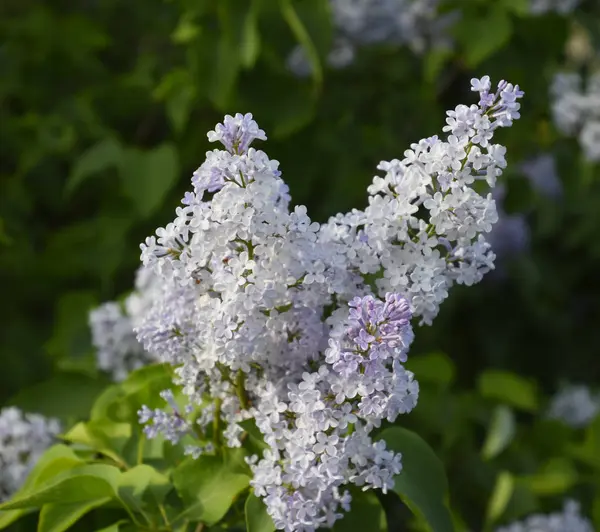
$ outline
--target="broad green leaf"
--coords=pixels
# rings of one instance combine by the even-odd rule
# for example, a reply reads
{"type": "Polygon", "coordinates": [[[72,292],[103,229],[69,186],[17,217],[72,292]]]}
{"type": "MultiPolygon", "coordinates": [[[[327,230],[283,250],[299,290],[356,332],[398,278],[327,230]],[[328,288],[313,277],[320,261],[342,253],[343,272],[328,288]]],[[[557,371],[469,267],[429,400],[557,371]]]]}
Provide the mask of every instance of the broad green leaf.
{"type": "Polygon", "coordinates": [[[483,458],[488,460],[500,454],[511,442],[514,437],[516,430],[516,424],[512,410],[508,407],[503,405],[499,405],[494,410],[485,442],[482,449],[482,454],[483,458]]]}
{"type": "Polygon", "coordinates": [[[150,466],[141,464],[134,467],[121,475],[118,482],[118,494],[123,503],[138,513],[147,506],[151,508],[155,508],[162,503],[165,497],[171,488],[168,478],[163,475],[150,466]]]}
{"type": "Polygon", "coordinates": [[[442,385],[447,385],[453,382],[455,374],[455,366],[451,359],[446,355],[442,353],[432,353],[424,355],[419,355],[409,358],[406,365],[407,368],[414,373],[417,380],[430,382],[442,385]]]}
{"type": "Polygon", "coordinates": [[[119,164],[122,153],[122,148],[119,142],[111,136],[100,141],[83,152],[80,157],[76,161],[71,174],[65,186],[65,192],[68,194],[72,193],[85,179],[109,168],[115,167],[119,164]]]}
{"type": "Polygon", "coordinates": [[[252,492],[251,492],[246,500],[245,507],[245,519],[247,532],[275,532],[275,527],[271,518],[268,514],[264,502],[252,492]]]}
{"type": "Polygon", "coordinates": [[[513,494],[515,487],[515,480],[512,474],[506,471],[501,471],[497,477],[495,485],[489,501],[486,513],[486,523],[490,525],[496,522],[501,517],[507,506],[513,494]]]}
{"type": "Polygon", "coordinates": [[[131,148],[124,151],[120,164],[121,183],[123,192],[130,200],[140,215],[145,218],[155,212],[162,204],[167,194],[176,181],[179,170],[178,154],[172,144],[165,143],[149,151],[143,151],[131,148]]]}
{"type": "Polygon", "coordinates": [[[139,425],[137,411],[145,404],[152,408],[164,406],[164,402],[159,395],[161,391],[172,387],[172,367],[166,364],[152,364],[131,372],[125,381],[107,388],[98,398],[91,410],[91,420],[111,419],[115,422],[128,422],[134,427],[139,425]]]}
{"type": "Polygon", "coordinates": [[[496,400],[519,409],[532,412],[536,412],[539,407],[538,391],[534,383],[516,374],[504,371],[496,370],[488,370],[480,375],[478,382],[478,389],[483,397],[496,400]]]}
{"type": "Polygon", "coordinates": [[[49,380],[22,390],[10,400],[9,404],[16,406],[25,411],[36,412],[49,417],[55,417],[68,424],[73,420],[83,418],[87,416],[95,399],[106,385],[106,380],[100,377],[94,378],[87,375],[76,373],[65,372],[56,374],[49,380]]]}
{"type": "MultiPolygon", "coordinates": [[[[38,486],[49,480],[53,477],[65,471],[82,464],[82,460],[74,453],[72,449],[64,445],[59,444],[51,447],[41,456],[21,487],[12,497],[13,499],[21,497],[38,486]]],[[[31,510],[32,509],[17,509],[19,510],[0,511],[0,529],[4,529],[9,525],[31,510]]]]}
{"type": "Polygon", "coordinates": [[[392,427],[382,431],[377,439],[385,439],[388,449],[401,453],[403,469],[396,479],[394,490],[402,499],[406,501],[410,508],[422,515],[432,528],[434,532],[453,532],[453,524],[449,511],[445,503],[447,495],[448,486],[443,464],[426,442],[416,434],[400,427],[392,427]]]}
{"type": "Polygon", "coordinates": [[[199,520],[209,525],[215,524],[223,517],[239,494],[248,487],[250,476],[231,471],[236,468],[226,463],[222,457],[216,456],[203,455],[196,460],[188,459],[175,469],[172,477],[173,483],[186,506],[185,518],[192,520],[199,520]]]}
{"type": "Polygon", "coordinates": [[[352,499],[350,512],[344,512],[343,518],[335,523],[333,530],[335,532],[361,532],[365,531],[374,532],[386,532],[388,528],[385,512],[377,497],[373,491],[364,492],[358,489],[351,489],[352,499]]]}
{"type": "Polygon", "coordinates": [[[112,458],[119,463],[123,463],[122,452],[132,434],[132,426],[128,423],[116,423],[106,419],[96,419],[85,423],[79,423],[72,428],[69,432],[64,435],[64,439],[73,443],[78,443],[86,446],[112,458]]]}
{"type": "Polygon", "coordinates": [[[52,480],[44,484],[37,489],[33,489],[0,505],[0,510],[6,510],[24,508],[37,508],[49,503],[60,503],[64,504],[94,500],[106,497],[114,497],[115,489],[120,472],[116,467],[102,464],[79,466],[64,472],[52,480]]]}
{"type": "Polygon", "coordinates": [[[462,46],[464,58],[468,66],[472,68],[476,67],[503,47],[508,41],[512,33],[512,22],[503,6],[488,4],[492,6],[483,14],[468,12],[464,14],[462,18],[454,27],[454,35],[462,46]]]}
{"type": "Polygon", "coordinates": [[[110,501],[111,497],[107,497],[99,499],[68,504],[62,504],[58,503],[52,504],[45,504],[42,508],[40,514],[37,532],[62,532],[67,530],[84,515],[90,511],[103,505],[110,501]]]}
{"type": "Polygon", "coordinates": [[[119,521],[99,530],[95,531],[98,532],[119,532],[120,528],[120,525],[126,524],[129,522],[126,520],[119,520],[119,521]]]}
{"type": "Polygon", "coordinates": [[[89,311],[98,305],[97,296],[91,291],[72,291],[62,295],[55,307],[55,320],[52,337],[46,344],[46,348],[50,355],[57,359],[66,358],[80,358],[90,351],[91,338],[88,320],[89,311]]]}

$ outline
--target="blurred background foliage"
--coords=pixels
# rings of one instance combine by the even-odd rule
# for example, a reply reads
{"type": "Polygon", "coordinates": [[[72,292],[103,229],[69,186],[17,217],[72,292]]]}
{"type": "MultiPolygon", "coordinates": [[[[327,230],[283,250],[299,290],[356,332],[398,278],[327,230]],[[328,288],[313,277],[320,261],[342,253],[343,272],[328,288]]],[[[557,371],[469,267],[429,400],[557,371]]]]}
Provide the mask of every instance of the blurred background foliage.
{"type": "Polygon", "coordinates": [[[108,381],[95,372],[87,321],[89,308],[129,291],[139,260],[139,242],[168,221],[210,145],[205,135],[225,113],[252,112],[269,137],[267,153],[279,161],[295,204],[305,204],[315,221],[366,203],[366,189],[380,160],[400,158],[411,142],[441,132],[445,109],[473,101],[468,79],[485,75],[518,83],[526,92],[521,120],[497,137],[508,149],[506,211],[524,213],[531,231],[527,250],[499,261],[498,269],[477,287],[456,287],[433,326],[420,328],[411,354],[424,396],[408,423],[431,442],[447,464],[456,512],[469,523],[492,523],[502,515],[511,517],[552,506],[553,499],[576,487],[600,526],[599,466],[600,428],[597,421],[579,441],[565,428],[537,418],[547,396],[564,380],[597,385],[600,380],[600,165],[584,160],[576,140],[564,138],[553,128],[548,88],[554,74],[564,68],[586,70],[577,56],[577,38],[598,49],[600,38],[600,5],[589,0],[568,17],[555,14],[532,17],[526,0],[464,0],[446,3],[444,9],[462,12],[451,30],[455,46],[416,54],[404,46],[380,45],[360,48],[352,65],[332,70],[325,60],[335,34],[326,0],[4,0],[0,5],[0,274],[4,295],[0,311],[0,400],[52,415],[67,407],[69,416],[85,416],[90,403],[108,381]],[[527,158],[547,152],[554,154],[563,191],[562,197],[550,199],[534,189],[519,167],[527,158]],[[298,77],[288,69],[288,55],[299,43],[310,63],[310,76],[298,77]]]}

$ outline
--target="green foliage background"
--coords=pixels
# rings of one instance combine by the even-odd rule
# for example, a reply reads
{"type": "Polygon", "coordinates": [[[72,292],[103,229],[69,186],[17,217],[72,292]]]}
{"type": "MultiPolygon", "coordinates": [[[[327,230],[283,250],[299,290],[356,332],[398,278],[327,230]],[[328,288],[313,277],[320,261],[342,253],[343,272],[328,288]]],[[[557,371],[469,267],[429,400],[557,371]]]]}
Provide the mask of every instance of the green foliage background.
{"type": "Polygon", "coordinates": [[[464,0],[447,3],[446,9],[460,8],[463,14],[453,31],[456,44],[454,51],[432,50],[418,57],[408,49],[383,45],[361,48],[353,65],[340,71],[328,69],[325,58],[334,35],[326,0],[4,0],[0,6],[0,277],[4,296],[0,311],[0,401],[75,420],[82,419],[108,380],[95,372],[87,322],[89,308],[129,291],[139,259],[139,242],[168,220],[208,148],[206,134],[225,113],[251,112],[270,138],[264,150],[279,162],[295,204],[305,204],[315,221],[366,203],[366,189],[380,160],[399,158],[411,142],[441,132],[445,109],[473,101],[468,79],[486,74],[520,84],[526,93],[521,120],[497,136],[508,148],[507,210],[527,213],[532,232],[531,250],[503,265],[504,275],[492,275],[477,287],[456,287],[433,326],[420,328],[411,354],[424,397],[406,423],[428,440],[445,462],[457,515],[475,528],[502,516],[549,507],[573,487],[600,520],[597,469],[579,471],[562,449],[545,442],[549,429],[534,414],[541,412],[547,396],[564,379],[596,385],[600,382],[600,239],[600,167],[584,161],[576,140],[561,137],[551,123],[548,87],[554,73],[564,67],[586,70],[568,52],[567,39],[584,31],[597,51],[600,40],[600,5],[590,0],[571,16],[529,17],[526,0],[464,0]],[[517,167],[526,157],[547,151],[554,153],[565,192],[561,200],[550,200],[535,193],[517,167]],[[312,76],[299,80],[286,69],[286,57],[297,43],[303,45],[312,64],[312,76]],[[509,485],[531,495],[526,509],[494,503],[493,494],[509,485]]]}

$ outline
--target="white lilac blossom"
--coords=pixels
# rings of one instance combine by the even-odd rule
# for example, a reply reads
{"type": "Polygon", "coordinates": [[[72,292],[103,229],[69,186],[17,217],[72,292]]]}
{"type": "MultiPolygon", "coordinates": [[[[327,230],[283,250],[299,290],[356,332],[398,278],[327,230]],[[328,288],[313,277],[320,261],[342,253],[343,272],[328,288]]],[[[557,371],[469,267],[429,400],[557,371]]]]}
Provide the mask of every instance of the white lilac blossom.
{"type": "Polygon", "coordinates": [[[479,182],[493,188],[506,165],[506,147],[491,142],[497,127],[511,126],[512,120],[519,117],[519,99],[523,94],[519,87],[502,81],[495,92],[491,92],[490,78],[486,76],[480,80],[472,80],[472,89],[480,94],[480,105],[460,105],[448,113],[447,124],[443,129],[448,135],[446,142],[435,136],[413,144],[404,154],[405,159],[380,163],[378,168],[386,173],[384,177],[375,177],[369,189],[369,205],[364,212],[354,211],[334,218],[321,230],[320,241],[342,241],[345,245],[347,263],[362,273],[374,276],[377,293],[381,296],[388,292],[400,292],[409,300],[414,316],[429,325],[438,312],[440,303],[447,297],[449,288],[455,283],[471,285],[479,281],[493,266],[494,254],[484,236],[498,220],[495,202],[490,192],[479,194],[472,185],[479,182]]]}
{"type": "Polygon", "coordinates": [[[413,337],[412,318],[430,324],[453,283],[474,284],[493,266],[493,255],[483,235],[498,220],[492,195],[479,195],[472,184],[493,186],[506,164],[504,147],[490,142],[497,128],[511,125],[519,115],[520,88],[502,81],[492,93],[488,76],[471,82],[481,103],[448,111],[445,142],[434,136],[411,146],[403,161],[381,162],[385,177],[376,177],[369,189],[369,208],[334,217],[323,225],[311,221],[304,206],[289,207],[290,197],[277,163],[249,144],[266,138],[250,114],[230,116],[207,135],[211,141],[220,141],[226,149],[209,151],[205,161],[192,177],[193,189],[185,194],[174,220],[140,245],[143,265],[161,279],[152,295],[152,305],[135,330],[146,352],[175,366],[176,382],[189,404],[179,408],[171,392],[163,392],[169,412],[143,407],[139,413],[150,437],[163,432],[173,443],[195,435],[199,444],[185,449],[194,456],[220,446],[241,447],[249,420],[255,423],[267,447],[262,455],[249,458],[254,492],[263,499],[278,530],[310,531],[333,525],[351,503],[347,485],[388,490],[402,467],[401,456],[386,449],[385,441],[374,441],[372,430],[415,408],[419,384],[403,366],[413,337]]]}
{"type": "Polygon", "coordinates": [[[555,126],[564,134],[570,136],[577,136],[585,157],[589,160],[595,162],[600,161],[600,72],[588,76],[585,86],[581,75],[574,73],[562,73],[556,74],[551,87],[551,95],[553,102],[552,110],[555,126]]]}
{"type": "Polygon", "coordinates": [[[562,512],[557,512],[545,515],[543,514],[535,514],[530,516],[523,521],[514,523],[503,527],[497,528],[495,532],[595,532],[591,522],[580,514],[580,504],[572,500],[567,500],[564,505],[562,512]]]}
{"type": "Polygon", "coordinates": [[[573,12],[579,4],[581,0],[530,0],[529,12],[535,15],[540,15],[553,12],[563,15],[573,12]]]}
{"type": "Polygon", "coordinates": [[[61,430],[59,422],[55,419],[47,418],[37,414],[27,414],[14,407],[5,407],[0,412],[0,501],[7,499],[20,488],[28,474],[45,450],[50,447],[61,430]]]}
{"type": "Polygon", "coordinates": [[[122,304],[114,301],[104,303],[89,313],[89,322],[92,335],[92,341],[95,348],[98,368],[109,373],[115,381],[123,380],[130,372],[158,359],[147,353],[137,339],[133,328],[140,324],[140,320],[150,309],[154,300],[154,293],[158,288],[157,284],[158,278],[151,271],[141,267],[136,274],[135,289],[125,300],[122,304]]]}
{"type": "Polygon", "coordinates": [[[600,412],[600,394],[594,394],[587,386],[581,385],[569,385],[560,390],[552,399],[548,408],[547,414],[549,418],[560,420],[574,428],[582,428],[587,426],[600,412]]]}
{"type": "MultiPolygon", "coordinates": [[[[415,53],[422,53],[430,47],[450,47],[451,43],[447,29],[456,19],[459,12],[439,14],[440,0],[329,0],[335,36],[333,45],[327,57],[327,63],[334,68],[343,68],[353,62],[357,47],[382,43],[399,46],[408,45],[415,53]]],[[[288,57],[288,68],[298,76],[308,76],[311,72],[310,64],[302,47],[297,46],[288,57]]]]}

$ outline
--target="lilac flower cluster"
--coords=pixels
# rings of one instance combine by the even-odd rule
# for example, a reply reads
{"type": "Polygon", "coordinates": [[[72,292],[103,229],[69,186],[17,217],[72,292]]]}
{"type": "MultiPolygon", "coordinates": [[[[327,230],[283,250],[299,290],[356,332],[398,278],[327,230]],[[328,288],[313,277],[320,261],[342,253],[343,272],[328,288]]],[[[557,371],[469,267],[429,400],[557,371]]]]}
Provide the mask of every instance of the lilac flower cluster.
{"type": "Polygon", "coordinates": [[[588,76],[585,88],[581,75],[577,73],[562,73],[556,74],[551,88],[551,95],[553,102],[552,111],[555,125],[563,134],[571,136],[578,135],[578,139],[585,156],[589,160],[595,162],[600,161],[600,71],[588,76]]]}
{"type": "Polygon", "coordinates": [[[61,430],[59,422],[54,419],[49,419],[37,414],[26,414],[14,407],[6,407],[0,411],[0,501],[7,499],[19,489],[32,468],[46,449],[52,444],[61,430]]]}
{"type": "MultiPolygon", "coordinates": [[[[458,12],[440,14],[440,0],[329,0],[333,26],[336,34],[332,48],[327,58],[328,65],[334,68],[342,68],[352,63],[358,47],[371,44],[384,43],[396,45],[408,45],[415,53],[422,53],[430,47],[451,46],[451,40],[446,30],[457,19],[458,12]]],[[[307,76],[311,73],[310,65],[302,47],[295,47],[288,59],[288,68],[298,76],[307,76]]]]}
{"type": "Polygon", "coordinates": [[[589,425],[592,420],[600,413],[600,393],[594,393],[591,389],[584,385],[572,385],[565,386],[557,392],[550,402],[547,413],[548,417],[559,420],[574,428],[583,428],[589,425]]]}
{"type": "Polygon", "coordinates": [[[531,13],[535,15],[542,15],[547,13],[554,12],[564,15],[573,12],[578,6],[581,0],[531,0],[529,8],[531,13]]]}
{"type": "Polygon", "coordinates": [[[151,271],[141,267],[136,274],[135,289],[125,300],[123,304],[113,301],[104,303],[90,312],[89,317],[89,323],[92,335],[92,342],[96,350],[97,364],[98,368],[110,374],[115,381],[121,381],[132,371],[149,363],[154,362],[157,358],[148,353],[137,340],[134,328],[140,324],[140,320],[151,307],[158,285],[158,279],[151,271]]]}
{"type": "Polygon", "coordinates": [[[563,511],[546,515],[538,514],[533,515],[521,522],[517,522],[507,526],[496,529],[496,532],[594,532],[592,523],[580,514],[580,505],[575,501],[571,500],[567,500],[564,505],[563,511]]]}
{"type": "Polygon", "coordinates": [[[473,185],[480,182],[493,187],[506,164],[504,147],[490,143],[496,130],[519,117],[520,88],[502,81],[492,93],[489,77],[471,82],[481,102],[448,112],[445,141],[432,137],[411,146],[402,159],[379,164],[386,176],[373,178],[367,210],[337,215],[321,226],[311,220],[304,206],[289,208],[290,196],[276,162],[250,144],[266,138],[250,114],[228,117],[207,135],[227,149],[211,151],[192,179],[193,190],[186,193],[173,221],[141,244],[143,266],[160,280],[136,329],[138,339],[148,354],[175,365],[176,381],[190,405],[181,410],[168,391],[164,396],[169,405],[169,413],[143,408],[139,415],[150,436],[163,432],[173,442],[195,435],[199,445],[187,449],[195,456],[220,445],[239,446],[247,435],[245,422],[253,420],[267,447],[262,456],[250,457],[255,493],[263,498],[277,529],[308,531],[333,524],[351,504],[347,484],[387,490],[402,467],[401,456],[372,438],[372,430],[412,410],[418,399],[418,384],[403,365],[413,338],[412,317],[430,324],[453,283],[473,284],[492,268],[494,256],[484,236],[498,219],[493,198],[478,194],[473,185]]]}

